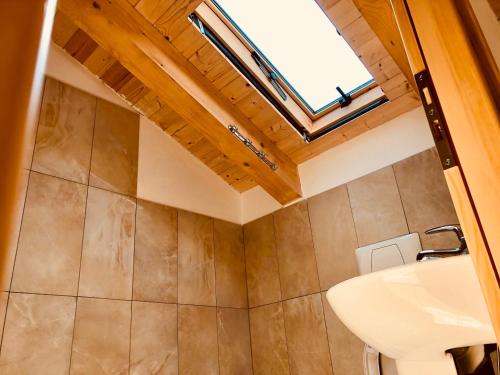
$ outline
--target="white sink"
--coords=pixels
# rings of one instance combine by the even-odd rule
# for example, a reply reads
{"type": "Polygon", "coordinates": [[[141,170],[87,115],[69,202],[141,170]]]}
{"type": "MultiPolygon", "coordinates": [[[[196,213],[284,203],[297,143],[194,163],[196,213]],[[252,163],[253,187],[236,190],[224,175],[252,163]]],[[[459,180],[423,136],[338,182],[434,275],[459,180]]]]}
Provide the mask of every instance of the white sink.
{"type": "Polygon", "coordinates": [[[327,293],[327,298],[334,311],[347,327],[363,341],[380,352],[396,360],[399,375],[428,374],[448,375],[456,373],[451,355],[444,353],[448,349],[496,342],[495,336],[488,313],[470,257],[466,255],[437,260],[410,264],[360,276],[335,285],[327,293]]]}

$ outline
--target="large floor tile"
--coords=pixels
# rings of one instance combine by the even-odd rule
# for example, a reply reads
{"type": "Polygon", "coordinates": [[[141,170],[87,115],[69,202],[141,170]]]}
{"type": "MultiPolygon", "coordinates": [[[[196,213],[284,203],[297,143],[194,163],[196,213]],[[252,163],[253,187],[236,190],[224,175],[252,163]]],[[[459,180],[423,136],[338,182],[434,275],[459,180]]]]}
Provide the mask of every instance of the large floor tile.
{"type": "Polygon", "coordinates": [[[114,104],[98,99],[97,104],[95,126],[89,183],[92,186],[98,187],[132,196],[136,196],[137,184],[139,121],[139,115],[114,104]]]}
{"type": "Polygon", "coordinates": [[[358,338],[347,328],[343,324],[338,318],[330,306],[326,298],[326,293],[322,293],[322,299],[328,336],[330,351],[334,374],[337,375],[364,375],[363,358],[364,343],[358,338]]]}
{"type": "Polygon", "coordinates": [[[458,245],[456,236],[452,233],[442,233],[429,236],[424,233],[427,229],[445,224],[457,224],[458,220],[446,182],[439,157],[436,149],[432,148],[399,162],[393,166],[410,232],[419,232],[423,248],[432,249],[449,248],[458,245]]]}
{"type": "Polygon", "coordinates": [[[11,293],[6,319],[3,341],[0,358],[0,373],[4,375],[58,375],[68,374],[69,368],[76,298],[72,297],[24,294],[11,293]]]}
{"type": "Polygon", "coordinates": [[[133,296],[135,300],[177,303],[177,210],[154,203],[139,200],[137,206],[134,267],[133,296]]]}
{"type": "Polygon", "coordinates": [[[82,183],[87,184],[89,176],[92,142],[96,105],[96,97],[47,77],[45,86],[33,157],[32,170],[82,183]]]}
{"type": "Polygon", "coordinates": [[[32,172],[30,178],[13,277],[12,290],[22,292],[68,295],[76,295],[78,280],[84,222],[85,204],[87,187],[76,183],[32,172]]]}
{"type": "Polygon", "coordinates": [[[248,309],[222,308],[217,308],[217,319],[219,352],[219,366],[221,375],[249,375],[253,374],[252,369],[252,363],[248,309]]]}
{"type": "Polygon", "coordinates": [[[118,194],[90,187],[88,195],[80,278],[79,291],[79,296],[97,297],[123,299],[131,299],[132,293],[133,260],[134,246],[135,216],[136,203],[134,199],[118,194]]]}
{"type": "Polygon", "coordinates": [[[350,182],[347,184],[359,246],[363,246],[369,244],[400,236],[408,233],[408,229],[407,224],[394,174],[392,167],[387,167],[350,182]]]}
{"type": "Polygon", "coordinates": [[[250,309],[249,315],[250,319],[251,344],[252,348],[253,366],[255,375],[275,375],[290,374],[288,359],[288,355],[282,304],[282,302],[250,309]]]}
{"type": "Polygon", "coordinates": [[[343,185],[313,197],[308,200],[309,212],[320,281],[321,289],[326,290],[332,286],[340,282],[358,275],[355,253],[357,246],[357,239],[346,186],[343,185]]]}
{"type": "Polygon", "coordinates": [[[274,213],[274,219],[276,234],[276,242],[278,257],[282,296],[286,299],[312,293],[319,292],[320,288],[313,242],[307,206],[307,202],[303,201],[294,205],[284,208],[274,213]]]}
{"type": "Polygon", "coordinates": [[[179,305],[178,310],[179,359],[179,374],[184,375],[212,375],[219,374],[217,340],[216,308],[212,307],[179,305]]]}
{"type": "Polygon", "coordinates": [[[130,364],[130,375],[176,375],[178,370],[177,327],[177,305],[171,304],[140,302],[133,301],[132,307],[131,345],[130,364]]]}
{"type": "Polygon", "coordinates": [[[214,224],[215,261],[216,275],[216,284],[217,306],[246,308],[248,304],[247,299],[246,274],[245,267],[245,256],[243,240],[243,232],[240,225],[230,223],[215,219],[214,224]]]}
{"type": "Polygon", "coordinates": [[[215,281],[214,249],[213,236],[213,219],[211,218],[185,211],[179,211],[178,256],[178,299],[179,303],[185,304],[206,305],[215,306],[216,302],[215,281]]]}
{"type": "Polygon", "coordinates": [[[131,311],[131,302],[78,297],[71,362],[71,375],[106,375],[110,374],[121,375],[129,374],[129,358],[131,311]]]}
{"type": "Polygon", "coordinates": [[[278,266],[278,261],[275,242],[274,224],[272,215],[268,215],[245,225],[244,228],[244,236],[247,278],[248,296],[249,306],[252,307],[276,302],[281,300],[281,293],[278,266]]]}
{"type": "Polygon", "coordinates": [[[284,315],[291,374],[298,375],[304,374],[327,375],[333,375],[323,310],[320,293],[312,295],[297,298],[283,302],[284,315]]]}

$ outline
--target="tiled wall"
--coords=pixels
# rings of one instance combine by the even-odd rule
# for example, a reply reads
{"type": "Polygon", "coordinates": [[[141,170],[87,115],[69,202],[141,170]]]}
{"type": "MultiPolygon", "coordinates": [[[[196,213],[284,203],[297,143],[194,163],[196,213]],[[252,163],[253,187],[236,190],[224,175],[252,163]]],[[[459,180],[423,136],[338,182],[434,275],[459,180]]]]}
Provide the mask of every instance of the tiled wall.
{"type": "Polygon", "coordinates": [[[47,78],[31,167],[24,171],[23,199],[18,208],[19,231],[0,296],[0,322],[4,322],[0,358],[0,374],[252,374],[243,232],[240,226],[136,199],[139,115],[47,78]]]}
{"type": "Polygon", "coordinates": [[[456,240],[449,234],[427,236],[422,232],[434,226],[458,222],[435,149],[430,149],[407,159],[257,220],[244,226],[244,235],[247,270],[250,326],[254,374],[312,374],[363,375],[362,343],[341,324],[327,303],[325,293],[331,286],[357,275],[357,269],[354,250],[358,247],[412,232],[419,232],[424,249],[453,246],[456,240]]]}
{"type": "Polygon", "coordinates": [[[252,222],[243,227],[136,198],[139,119],[135,114],[51,79],[47,79],[31,166],[24,169],[23,199],[18,206],[18,243],[14,244],[8,264],[9,273],[1,281],[0,316],[1,329],[0,374],[188,374],[199,375],[322,374],[353,375],[362,374],[362,343],[341,324],[326,302],[325,291],[333,285],[358,274],[353,251],[359,246],[415,231],[420,233],[424,247],[447,247],[454,238],[445,235],[426,237],[422,232],[431,226],[457,222],[435,150],[430,150],[252,222]]]}

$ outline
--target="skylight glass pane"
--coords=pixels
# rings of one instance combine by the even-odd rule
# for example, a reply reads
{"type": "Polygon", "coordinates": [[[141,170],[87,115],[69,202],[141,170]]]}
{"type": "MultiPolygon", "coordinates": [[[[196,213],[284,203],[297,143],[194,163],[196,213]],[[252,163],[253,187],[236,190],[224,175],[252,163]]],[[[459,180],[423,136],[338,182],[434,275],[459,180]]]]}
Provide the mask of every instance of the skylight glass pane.
{"type": "Polygon", "coordinates": [[[318,111],[340,97],[336,87],[338,86],[347,93],[371,81],[372,77],[347,43],[337,32],[333,25],[314,0],[217,0],[214,1],[251,42],[265,57],[313,112],[318,111]]]}

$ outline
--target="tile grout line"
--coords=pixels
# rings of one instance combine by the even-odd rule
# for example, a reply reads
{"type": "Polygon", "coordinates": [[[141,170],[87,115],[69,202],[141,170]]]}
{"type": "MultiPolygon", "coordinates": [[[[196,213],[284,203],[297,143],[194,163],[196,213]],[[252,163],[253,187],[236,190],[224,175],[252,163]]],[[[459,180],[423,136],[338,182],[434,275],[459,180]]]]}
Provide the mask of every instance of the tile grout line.
{"type": "Polygon", "coordinates": [[[321,291],[321,285],[320,274],[318,266],[318,261],[317,252],[312,229],[312,225],[310,217],[309,208],[309,201],[307,198],[306,201],[305,199],[307,219],[309,224],[309,231],[310,233],[313,250],[314,261],[317,273],[316,276],[317,276],[318,286],[318,290],[321,291]]]}
{"type": "Polygon", "coordinates": [[[87,178],[86,193],[84,213],[84,220],[82,230],[82,237],[80,255],[78,275],[77,283],[76,287],[75,306],[75,311],[74,315],[73,324],[72,336],[69,366],[68,372],[71,373],[71,368],[73,356],[73,351],[74,341],[76,326],[76,320],[78,304],[79,289],[82,263],[84,246],[85,236],[85,231],[87,219],[87,212],[89,189],[89,185],[91,169],[93,147],[95,132],[95,127],[97,112],[97,98],[95,98],[94,115],[94,121],[92,129],[92,140],[90,150],[90,156],[88,172],[87,178]]]}
{"type": "Polygon", "coordinates": [[[251,332],[250,315],[249,292],[248,285],[247,262],[246,249],[245,234],[245,230],[244,225],[240,225],[242,237],[243,245],[244,266],[245,276],[246,295],[247,299],[247,305],[246,309],[247,313],[247,318],[250,348],[251,363],[252,369],[252,373],[255,374],[255,370],[253,358],[254,358],[253,354],[252,337],[251,332]]]}
{"type": "MultiPolygon", "coordinates": [[[[40,293],[36,292],[20,291],[4,291],[4,293],[17,294],[22,294],[43,296],[66,297],[70,297],[84,299],[82,298],[89,299],[103,300],[110,301],[133,302],[150,303],[166,305],[177,305],[182,306],[205,307],[215,308],[213,307],[218,307],[214,305],[185,304],[180,304],[173,302],[166,302],[156,301],[124,299],[103,297],[89,296],[82,295],[76,296],[77,295],[60,294],[40,293]]],[[[228,306],[217,306],[225,309],[246,310],[246,308],[234,307],[228,306]]]]}
{"type": "Polygon", "coordinates": [[[177,346],[176,344],[177,352],[177,373],[179,373],[180,360],[179,339],[179,211],[180,210],[176,209],[176,248],[177,252],[176,261],[177,265],[176,270],[176,286],[177,290],[176,299],[176,317],[177,321],[176,324],[177,346]]]}
{"type": "MultiPolygon", "coordinates": [[[[0,338],[0,359],[1,355],[3,346],[3,340],[5,333],[7,318],[8,309],[10,302],[12,285],[14,274],[15,266],[17,258],[18,250],[25,211],[28,192],[31,176],[31,172],[34,156],[37,136],[39,128],[40,118],[43,106],[43,100],[45,96],[47,78],[45,76],[42,89],[40,94],[41,94],[40,106],[38,110],[38,116],[36,120],[36,128],[33,141],[33,148],[31,151],[31,159],[29,163],[29,168],[27,169],[28,177],[26,184],[26,190],[24,194],[24,199],[23,206],[21,214],[21,222],[19,227],[19,231],[17,236],[15,248],[15,253],[12,266],[12,270],[7,291],[0,291],[3,292],[8,292],[7,298],[4,321],[2,323],[2,334],[0,338]]],[[[26,170],[24,167],[20,170],[26,170]]]]}
{"type": "Polygon", "coordinates": [[[358,227],[357,229],[355,218],[354,220],[354,215],[352,207],[351,196],[349,192],[349,190],[348,183],[345,184],[346,188],[346,191],[350,209],[351,217],[353,223],[356,240],[357,247],[361,246],[360,245],[358,231],[358,227]]]}
{"type": "Polygon", "coordinates": [[[273,213],[271,214],[273,225],[272,223],[273,233],[273,242],[275,250],[277,264],[278,276],[280,287],[280,300],[277,302],[280,304],[283,316],[283,331],[285,336],[286,356],[287,354],[288,372],[290,373],[291,366],[289,352],[288,337],[286,332],[285,313],[283,301],[283,296],[281,278],[279,262],[278,247],[276,236],[276,231],[275,214],[273,213]]]}
{"type": "Polygon", "coordinates": [[[131,357],[132,335],[132,331],[133,309],[134,285],[135,267],[135,256],[136,244],[137,224],[138,202],[136,197],[135,199],[135,203],[134,226],[134,246],[132,258],[132,267],[131,290],[130,313],[129,338],[129,354],[128,361],[129,359],[128,370],[128,374],[130,374],[131,362],[131,357]]]}
{"type": "MultiPolygon", "coordinates": [[[[29,170],[33,173],[39,174],[45,176],[55,178],[63,181],[72,183],[91,188],[96,189],[110,193],[116,194],[126,198],[133,199],[137,199],[137,197],[132,195],[130,195],[120,192],[111,190],[101,187],[91,185],[87,183],[87,184],[77,181],[72,180],[64,177],[52,175],[47,173],[35,170],[29,170]]],[[[161,203],[159,203],[145,199],[144,200],[146,201],[159,204],[161,205],[161,203]]],[[[166,206],[169,207],[171,206],[166,206]]],[[[176,207],[171,207],[174,208],[176,207]]]]}
{"type": "Polygon", "coordinates": [[[395,183],[399,199],[403,213],[407,230],[407,234],[411,233],[410,232],[408,220],[406,212],[404,206],[403,198],[402,198],[400,189],[396,175],[396,173],[394,167],[394,163],[391,167],[392,174],[394,178],[395,183]]]}
{"type": "Polygon", "coordinates": [[[326,317],[323,304],[321,290],[321,283],[319,273],[318,260],[317,253],[312,228],[312,224],[311,220],[310,213],[309,199],[306,199],[306,210],[308,218],[309,225],[314,254],[315,262],[317,272],[319,291],[319,296],[321,305],[321,309],[323,317],[323,326],[325,331],[328,350],[328,354],[330,367],[333,375],[333,360],[331,357],[331,353],[332,353],[330,345],[330,341],[328,336],[328,332],[326,324],[326,317]]]}
{"type": "Polygon", "coordinates": [[[218,311],[219,307],[218,306],[217,283],[217,277],[216,254],[217,250],[215,238],[215,219],[211,217],[212,229],[212,242],[214,254],[214,281],[215,303],[215,326],[216,330],[217,352],[217,362],[219,375],[221,373],[220,366],[221,359],[220,357],[219,338],[218,315],[218,311]]]}

